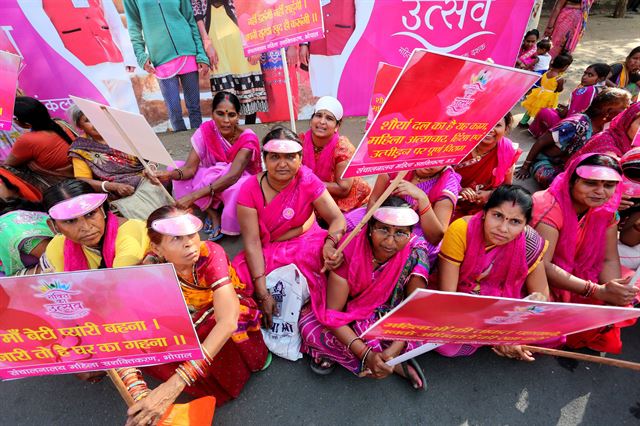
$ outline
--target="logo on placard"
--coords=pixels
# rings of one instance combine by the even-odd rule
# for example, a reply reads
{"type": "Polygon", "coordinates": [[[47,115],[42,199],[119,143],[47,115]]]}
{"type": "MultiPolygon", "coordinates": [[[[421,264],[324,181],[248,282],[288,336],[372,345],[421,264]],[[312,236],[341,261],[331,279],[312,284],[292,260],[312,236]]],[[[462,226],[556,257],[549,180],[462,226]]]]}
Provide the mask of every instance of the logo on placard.
{"type": "Polygon", "coordinates": [[[475,95],[479,92],[484,92],[488,83],[491,81],[491,73],[487,70],[483,70],[476,74],[472,75],[470,83],[463,85],[464,95],[455,98],[451,104],[446,109],[446,114],[452,117],[461,115],[468,111],[475,100],[475,95]]]}
{"type": "Polygon", "coordinates": [[[540,314],[546,311],[546,307],[541,305],[537,306],[535,305],[525,307],[515,307],[513,311],[505,311],[506,316],[496,316],[485,320],[485,324],[491,324],[495,325],[502,324],[516,324],[521,323],[530,316],[540,314]]]}
{"type": "Polygon", "coordinates": [[[83,302],[71,300],[73,296],[80,294],[81,292],[76,290],[72,290],[72,284],[63,282],[57,279],[55,279],[50,282],[41,280],[37,286],[30,286],[36,291],[35,296],[41,298],[45,298],[53,303],[43,305],[47,315],[57,319],[77,319],[89,315],[90,309],[84,307],[83,302]]]}

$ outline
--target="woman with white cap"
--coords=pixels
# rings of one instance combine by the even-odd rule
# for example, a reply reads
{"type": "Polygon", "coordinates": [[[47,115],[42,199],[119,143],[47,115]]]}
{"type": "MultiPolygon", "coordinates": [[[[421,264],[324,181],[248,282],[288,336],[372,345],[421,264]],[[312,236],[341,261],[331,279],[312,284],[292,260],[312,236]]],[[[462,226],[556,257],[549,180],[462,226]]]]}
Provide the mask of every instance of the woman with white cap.
{"type": "Polygon", "coordinates": [[[368,200],[371,189],[367,183],[360,177],[346,179],[341,177],[355,151],[354,147],[346,136],[342,136],[338,133],[343,115],[343,107],[336,98],[329,96],[324,96],[319,99],[314,108],[314,112],[310,122],[310,129],[304,134],[303,145],[303,164],[311,169],[324,183],[329,193],[343,212],[350,211],[365,204],[368,200]]]}
{"type": "MultiPolygon", "coordinates": [[[[534,229],[527,225],[531,219],[533,206],[532,195],[525,189],[519,186],[503,185],[493,191],[482,211],[472,216],[466,216],[453,222],[445,234],[439,257],[439,290],[497,297],[521,298],[523,294],[534,294],[537,300],[548,300],[549,290],[546,278],[543,257],[548,244],[534,229]]],[[[458,344],[445,344],[435,350],[445,356],[464,356],[473,354],[480,345],[458,344]]],[[[535,360],[529,352],[516,345],[500,345],[492,348],[499,355],[529,361],[535,360]]]]}
{"type": "MultiPolygon", "coordinates": [[[[545,256],[545,267],[554,301],[569,303],[602,304],[625,306],[633,302],[639,290],[629,284],[629,278],[623,279],[617,245],[619,216],[617,210],[620,203],[622,190],[620,168],[617,160],[608,155],[589,153],[578,156],[569,163],[565,171],[555,178],[549,189],[533,194],[534,205],[532,225],[549,243],[549,248],[545,256]]],[[[567,336],[567,345],[574,348],[585,347],[601,352],[620,353],[622,346],[620,335],[620,324],[567,336]]]]}
{"type": "Polygon", "coordinates": [[[313,371],[319,374],[329,374],[337,362],[353,373],[362,377],[385,378],[394,372],[407,379],[415,390],[423,390],[427,387],[424,375],[417,361],[413,359],[394,367],[388,366],[385,362],[422,344],[417,342],[387,341],[376,339],[365,339],[358,337],[382,316],[398,305],[416,289],[426,287],[429,271],[426,251],[418,245],[411,244],[411,240],[416,238],[411,229],[419,220],[418,214],[403,200],[397,197],[390,197],[383,203],[366,226],[344,250],[344,263],[331,272],[326,287],[311,288],[311,307],[304,308],[299,322],[303,343],[303,351],[312,357],[311,366],[313,371]]]}
{"type": "Polygon", "coordinates": [[[186,211],[174,206],[166,206],[158,209],[149,216],[147,222],[152,254],[145,259],[144,264],[171,263],[175,267],[183,296],[189,310],[205,356],[204,360],[170,363],[144,368],[143,372],[150,374],[163,382],[145,397],[129,408],[129,425],[153,425],[182,392],[198,397],[209,395],[216,397],[216,405],[220,406],[239,395],[252,373],[263,368],[268,358],[268,351],[263,341],[260,329],[260,314],[255,302],[249,298],[239,298],[234,288],[240,284],[236,275],[232,272],[227,255],[221,246],[210,241],[202,242],[198,233],[203,227],[202,221],[186,211]]]}
{"type": "Polygon", "coordinates": [[[88,183],[78,180],[66,180],[48,189],[43,195],[43,203],[50,216],[49,225],[58,234],[50,242],[41,261],[42,268],[55,272],[72,271],[128,266],[140,264],[149,246],[145,223],[135,219],[127,220],[116,216],[108,210],[107,193],[95,193],[88,183]]]}
{"type": "Polygon", "coordinates": [[[338,266],[342,256],[335,256],[336,246],[344,234],[345,219],[323,184],[308,168],[302,165],[302,147],[294,133],[287,129],[278,126],[263,138],[263,156],[267,170],[246,181],[238,199],[238,216],[245,249],[236,256],[233,263],[241,281],[248,285],[243,293],[253,296],[258,302],[264,315],[264,322],[267,327],[271,327],[275,302],[266,288],[266,274],[279,267],[294,263],[306,278],[310,289],[323,283],[326,277],[320,272],[323,266],[330,270],[338,266]],[[318,226],[314,211],[328,224],[328,232],[318,226]]]}

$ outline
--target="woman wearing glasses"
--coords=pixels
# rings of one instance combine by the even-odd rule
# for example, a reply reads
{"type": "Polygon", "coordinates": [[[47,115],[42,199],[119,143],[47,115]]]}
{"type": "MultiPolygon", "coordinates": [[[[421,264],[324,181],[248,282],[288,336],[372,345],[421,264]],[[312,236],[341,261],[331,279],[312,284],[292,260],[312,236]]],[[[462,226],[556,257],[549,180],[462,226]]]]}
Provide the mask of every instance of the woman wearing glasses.
{"type": "Polygon", "coordinates": [[[311,368],[317,374],[329,374],[337,362],[355,374],[364,377],[383,378],[395,373],[407,379],[414,389],[425,389],[426,383],[420,367],[415,359],[394,367],[387,366],[386,361],[417,347],[420,343],[358,338],[364,331],[382,316],[396,306],[417,288],[426,288],[428,272],[427,251],[418,244],[410,244],[416,237],[412,233],[412,228],[419,220],[418,214],[403,200],[397,197],[389,197],[374,214],[368,224],[344,250],[344,262],[330,273],[326,288],[316,287],[311,289],[311,307],[307,306],[301,314],[300,327],[303,343],[302,350],[312,357],[311,368]]]}
{"type": "MultiPolygon", "coordinates": [[[[534,229],[527,225],[532,218],[533,202],[531,194],[520,186],[502,185],[492,193],[482,211],[473,216],[466,216],[455,221],[450,225],[444,237],[439,256],[439,286],[441,291],[460,292],[485,296],[506,297],[519,299],[528,294],[537,293],[535,298],[547,300],[549,296],[549,290],[543,260],[548,244],[534,229]]],[[[456,356],[471,355],[480,346],[448,344],[435,349],[444,356],[456,356]]],[[[522,350],[519,346],[494,346],[494,351],[499,355],[529,361],[534,360],[530,352],[522,350]]]]}

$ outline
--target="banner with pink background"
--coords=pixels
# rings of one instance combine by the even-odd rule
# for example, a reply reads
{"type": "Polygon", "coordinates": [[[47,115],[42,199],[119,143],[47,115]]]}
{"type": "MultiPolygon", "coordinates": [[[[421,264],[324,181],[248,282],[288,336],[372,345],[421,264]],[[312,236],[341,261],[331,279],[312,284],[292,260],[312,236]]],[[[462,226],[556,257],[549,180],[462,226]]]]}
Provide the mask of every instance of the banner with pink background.
{"type": "Polygon", "coordinates": [[[4,51],[0,51],[0,130],[10,130],[12,125],[14,105],[18,80],[18,76],[21,60],[20,56],[4,51]]]}
{"type": "MultiPolygon", "coordinates": [[[[275,50],[284,45],[309,42],[308,73],[301,68],[293,71],[290,78],[299,80],[299,89],[294,95],[298,101],[300,118],[308,118],[317,97],[328,95],[337,97],[343,104],[346,116],[367,115],[378,65],[381,61],[394,66],[403,66],[415,48],[484,60],[491,58],[497,65],[514,66],[534,0],[304,0],[236,0],[228,10],[242,27],[254,17],[264,27],[256,32],[255,51],[275,50]],[[268,12],[276,5],[295,14],[296,27],[287,31],[301,31],[306,35],[288,36],[276,33],[276,19],[267,31],[268,12]],[[321,2],[321,19],[311,23],[313,12],[321,2]],[[255,11],[248,15],[243,11],[246,5],[255,11]],[[309,12],[309,29],[305,22],[309,12]]],[[[0,50],[17,51],[27,64],[19,79],[20,87],[29,95],[39,98],[54,116],[63,117],[71,104],[70,94],[136,113],[140,111],[153,126],[166,124],[166,108],[155,77],[138,68],[128,34],[121,1],[97,0],[78,2],[71,0],[4,0],[0,17],[0,50]],[[125,66],[137,67],[134,73],[127,73],[125,66]]],[[[211,99],[208,77],[201,80],[202,111],[208,111],[206,103],[211,99]]],[[[269,108],[287,110],[287,97],[268,98],[269,108]]],[[[282,84],[281,77],[270,77],[263,72],[266,86],[282,84]]],[[[229,33],[241,30],[231,19],[229,33]]],[[[244,60],[244,51],[228,61],[244,60]]],[[[214,2],[206,2],[209,9],[215,7],[214,2]]],[[[231,64],[220,64],[224,70],[231,64]]]]}
{"type": "Polygon", "coordinates": [[[440,344],[452,343],[461,344],[501,345],[506,344],[531,344],[640,317],[640,310],[631,308],[533,301],[435,291],[419,289],[398,306],[364,332],[362,337],[368,339],[375,338],[387,340],[421,341],[440,344]]]}
{"type": "Polygon", "coordinates": [[[481,61],[422,50],[415,50],[405,66],[375,119],[368,129],[344,173],[344,177],[350,177],[402,171],[425,167],[435,167],[457,164],[478,144],[539,78],[538,74],[481,61]]]}
{"type": "Polygon", "coordinates": [[[156,265],[4,278],[0,279],[0,378],[5,380],[44,375],[74,373],[132,366],[144,366],[204,358],[172,264],[156,265]]]}

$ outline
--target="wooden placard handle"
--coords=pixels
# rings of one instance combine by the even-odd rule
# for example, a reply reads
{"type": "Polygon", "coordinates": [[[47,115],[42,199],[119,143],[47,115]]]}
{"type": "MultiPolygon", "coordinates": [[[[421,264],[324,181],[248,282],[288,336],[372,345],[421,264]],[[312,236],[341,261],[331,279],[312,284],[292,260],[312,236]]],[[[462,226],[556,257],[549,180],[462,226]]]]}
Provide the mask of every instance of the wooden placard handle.
{"type": "Polygon", "coordinates": [[[539,353],[547,355],[556,356],[597,363],[610,366],[629,369],[631,370],[640,371],[640,363],[638,363],[621,360],[590,355],[573,352],[554,349],[532,346],[526,345],[522,345],[521,348],[532,352],[539,353]]]}

